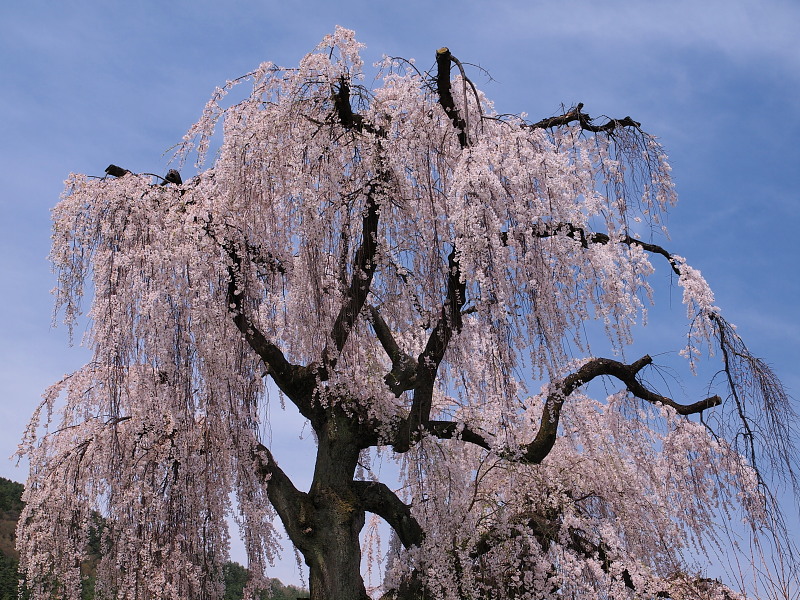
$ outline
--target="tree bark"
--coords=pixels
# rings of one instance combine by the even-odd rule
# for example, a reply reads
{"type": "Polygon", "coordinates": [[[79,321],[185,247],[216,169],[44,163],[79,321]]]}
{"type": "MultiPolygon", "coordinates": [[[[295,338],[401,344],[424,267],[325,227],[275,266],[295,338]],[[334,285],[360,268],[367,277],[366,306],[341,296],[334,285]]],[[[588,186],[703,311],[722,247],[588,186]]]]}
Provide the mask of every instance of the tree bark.
{"type": "Polygon", "coordinates": [[[314,600],[369,600],[361,574],[361,555],[359,535],[365,523],[365,510],[353,487],[353,479],[359,455],[359,424],[338,405],[326,410],[324,420],[313,424],[319,440],[313,481],[308,496],[308,509],[310,514],[301,519],[300,539],[293,540],[302,553],[309,569],[310,597],[314,600]]]}

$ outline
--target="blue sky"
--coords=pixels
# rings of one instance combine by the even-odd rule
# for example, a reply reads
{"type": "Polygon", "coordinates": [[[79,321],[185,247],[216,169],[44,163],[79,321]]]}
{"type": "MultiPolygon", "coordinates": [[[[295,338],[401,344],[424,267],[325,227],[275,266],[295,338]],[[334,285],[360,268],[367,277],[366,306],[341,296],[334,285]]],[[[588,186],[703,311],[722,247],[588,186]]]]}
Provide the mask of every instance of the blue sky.
{"type": "MultiPolygon", "coordinates": [[[[526,112],[535,120],[558,113],[561,106],[583,102],[589,115],[631,116],[662,141],[670,156],[680,201],[669,220],[671,240],[663,244],[701,270],[714,289],[725,316],[735,324],[753,352],[769,361],[796,398],[800,398],[800,261],[800,43],[800,4],[794,0],[650,0],[570,1],[502,0],[475,2],[291,1],[62,1],[25,0],[0,5],[0,172],[3,184],[0,194],[0,274],[0,475],[24,482],[26,472],[3,458],[14,452],[22,430],[44,388],[87,359],[84,350],[68,347],[65,328],[51,329],[51,289],[55,283],[46,259],[49,247],[49,214],[70,171],[99,175],[110,162],[138,172],[166,172],[167,151],[198,117],[214,87],[249,71],[265,60],[291,67],[337,24],[356,30],[368,63],[385,54],[416,58],[421,69],[433,65],[435,49],[447,45],[458,58],[489,70],[492,80],[474,71],[474,78],[502,112],[526,112]]],[[[652,353],[677,349],[681,337],[658,339],[663,329],[654,328],[652,353]]],[[[684,321],[678,291],[665,299],[680,334],[684,321]]],[[[302,450],[282,453],[276,449],[278,461],[302,463],[302,450]]]]}

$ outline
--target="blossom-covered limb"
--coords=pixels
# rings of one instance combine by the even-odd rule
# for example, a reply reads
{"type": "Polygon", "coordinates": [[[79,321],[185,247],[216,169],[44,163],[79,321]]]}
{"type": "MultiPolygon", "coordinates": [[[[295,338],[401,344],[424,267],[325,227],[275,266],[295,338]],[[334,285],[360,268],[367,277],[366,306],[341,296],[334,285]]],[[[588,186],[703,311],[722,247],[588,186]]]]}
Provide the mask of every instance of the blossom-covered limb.
{"type": "MultiPolygon", "coordinates": [[[[663,580],[659,590],[655,593],[655,597],[669,599],[681,599],[687,597],[687,592],[692,596],[702,593],[705,598],[705,593],[724,600],[733,600],[739,597],[735,592],[718,580],[679,572],[663,580]]],[[[587,533],[571,527],[569,534],[568,547],[580,555],[590,559],[596,558],[599,562],[602,570],[613,578],[621,581],[625,587],[635,593],[639,591],[632,575],[628,568],[616,566],[618,559],[612,558],[610,549],[605,543],[592,541],[587,533]]]]}
{"type": "MultiPolygon", "coordinates": [[[[639,591],[630,570],[618,564],[621,560],[613,557],[613,553],[607,544],[602,541],[597,542],[592,540],[590,535],[577,528],[570,528],[566,544],[569,549],[586,558],[598,560],[602,570],[614,579],[622,582],[626,588],[635,593],[639,591]]],[[[660,589],[655,593],[655,597],[669,599],[680,599],[686,597],[687,592],[692,595],[700,593],[708,594],[713,592],[714,596],[726,600],[732,600],[738,596],[735,592],[717,580],[679,572],[661,581],[660,589]]],[[[531,526],[535,528],[540,524],[532,521],[531,526]]]]}
{"type": "MultiPolygon", "coordinates": [[[[376,266],[375,257],[377,250],[377,233],[379,218],[379,204],[376,197],[388,179],[388,174],[384,172],[374,181],[369,185],[366,194],[366,211],[362,220],[362,241],[355,255],[351,282],[347,290],[343,303],[334,323],[331,335],[338,355],[344,347],[357,318],[363,308],[369,293],[376,266]]],[[[326,356],[326,367],[331,367],[335,365],[336,357],[326,356]]]]}
{"type": "Polygon", "coordinates": [[[461,331],[462,317],[461,312],[466,300],[466,285],[462,280],[461,273],[454,246],[448,257],[448,279],[446,297],[441,309],[440,316],[427,341],[425,348],[417,359],[416,377],[412,405],[408,416],[399,428],[395,448],[399,453],[407,450],[412,439],[430,419],[434,389],[438,370],[448,346],[455,332],[461,331]]]}
{"type": "MultiPolygon", "coordinates": [[[[559,510],[534,508],[513,518],[513,527],[501,529],[491,528],[482,533],[470,553],[471,560],[477,560],[493,551],[507,541],[525,534],[532,535],[545,554],[555,543],[585,559],[598,561],[600,569],[612,579],[621,583],[633,593],[643,593],[636,583],[633,573],[624,563],[626,556],[621,556],[604,541],[578,527],[568,527],[565,533],[562,529],[563,515],[559,510]]],[[[737,596],[732,590],[717,580],[675,571],[670,577],[659,577],[657,583],[649,582],[656,590],[653,596],[658,598],[675,599],[685,598],[686,592],[717,592],[720,598],[731,600],[737,596]]],[[[550,574],[556,574],[558,570],[554,564],[550,569],[550,574]]],[[[551,591],[558,595],[560,585],[551,591]]]]}
{"type": "MultiPolygon", "coordinates": [[[[457,255],[456,243],[448,256],[448,276],[446,298],[441,310],[440,316],[427,341],[425,348],[418,358],[413,400],[408,418],[400,425],[395,446],[396,451],[403,452],[408,449],[413,436],[429,421],[434,387],[438,369],[454,331],[460,331],[462,326],[461,310],[466,300],[466,285],[462,277],[457,255]]],[[[436,84],[439,104],[452,123],[457,132],[460,146],[465,149],[469,144],[466,121],[457,108],[451,89],[450,74],[451,63],[458,62],[452,55],[447,47],[438,49],[436,55],[437,69],[436,84]]]]}
{"type": "Polygon", "coordinates": [[[312,418],[311,395],[316,379],[316,370],[314,366],[301,366],[290,363],[278,346],[269,341],[266,337],[247,315],[244,308],[240,285],[240,277],[242,265],[241,259],[233,244],[227,240],[223,246],[231,262],[228,271],[228,287],[227,298],[230,313],[235,324],[253,350],[261,358],[278,387],[297,405],[302,414],[308,418],[312,418]]]}

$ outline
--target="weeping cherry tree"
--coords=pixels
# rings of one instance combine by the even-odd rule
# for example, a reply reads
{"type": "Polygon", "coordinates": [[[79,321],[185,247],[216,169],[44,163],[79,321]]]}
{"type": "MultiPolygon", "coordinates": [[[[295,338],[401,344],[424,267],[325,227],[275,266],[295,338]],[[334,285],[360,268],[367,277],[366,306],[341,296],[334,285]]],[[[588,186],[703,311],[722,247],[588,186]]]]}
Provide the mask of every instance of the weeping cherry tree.
{"type": "Polygon", "coordinates": [[[631,118],[591,119],[581,104],[538,122],[498,113],[448,48],[440,48],[431,71],[421,73],[410,60],[386,58],[374,89],[367,88],[354,32],[339,27],[293,69],[267,64],[217,90],[180,147],[179,160],[196,155],[200,171],[184,182],[175,171],[162,181],[112,165],[104,177],[71,175],[55,210],[51,259],[57,274],[56,310],[71,328],[81,318],[83,295],[91,295],[86,338],[92,361],[51,387],[34,415],[20,450],[32,466],[18,535],[22,566],[32,598],[79,598],[88,540],[103,522],[96,592],[103,599],[220,598],[229,545],[228,518],[239,521],[252,574],[249,589],[256,592],[284,536],[307,564],[312,599],[386,599],[740,598],[743,586],[765,586],[757,578],[720,581],[697,572],[697,561],[735,553],[725,523],[743,520],[743,563],[762,573],[759,557],[795,565],[771,488],[776,474],[793,483],[792,411],[785,392],[766,364],[752,355],[716,306],[702,274],[659,242],[665,212],[676,200],[669,167],[660,144],[631,118]],[[655,362],[647,355],[629,361],[624,352],[654,297],[651,283],[657,262],[682,287],[687,318],[686,369],[715,348],[725,394],[675,399],[652,384],[655,362]],[[314,432],[316,452],[311,486],[300,490],[281,468],[279,452],[265,441],[264,406],[271,394],[295,406],[314,432]],[[364,537],[367,515],[385,522],[392,534],[388,556],[377,552],[364,537]],[[379,480],[374,461],[396,461],[399,479],[379,480]],[[243,100],[225,103],[227,92],[246,81],[253,87],[243,100]],[[366,578],[370,559],[380,563],[381,577],[366,578]],[[204,160],[219,130],[222,138],[212,160],[204,160]]]}

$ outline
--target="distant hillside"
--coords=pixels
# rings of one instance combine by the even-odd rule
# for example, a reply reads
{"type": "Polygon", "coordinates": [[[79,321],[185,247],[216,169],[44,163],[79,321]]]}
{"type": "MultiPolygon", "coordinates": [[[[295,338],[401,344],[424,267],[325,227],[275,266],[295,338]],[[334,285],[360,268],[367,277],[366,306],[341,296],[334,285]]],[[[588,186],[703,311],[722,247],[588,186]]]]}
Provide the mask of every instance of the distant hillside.
{"type": "Polygon", "coordinates": [[[20,513],[24,505],[21,499],[21,496],[24,488],[22,484],[0,477],[0,553],[5,556],[17,557],[15,546],[15,533],[16,523],[20,513]]]}
{"type": "MultiPolygon", "coordinates": [[[[17,521],[24,505],[21,499],[24,488],[22,484],[0,477],[0,600],[17,600],[18,570],[18,553],[15,547],[15,533],[17,521]]],[[[223,569],[226,587],[224,600],[241,600],[248,575],[247,569],[236,562],[228,562],[223,569]]],[[[308,597],[308,591],[291,585],[285,586],[277,579],[269,579],[269,589],[262,593],[261,600],[293,600],[297,598],[308,597]]],[[[93,582],[90,578],[84,595],[84,600],[91,600],[92,594],[86,591],[93,589],[93,582]]]]}
{"type": "Polygon", "coordinates": [[[0,600],[17,600],[17,583],[19,578],[18,569],[18,554],[15,547],[15,533],[17,520],[24,505],[21,499],[24,488],[22,484],[0,477],[0,600]]]}

